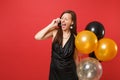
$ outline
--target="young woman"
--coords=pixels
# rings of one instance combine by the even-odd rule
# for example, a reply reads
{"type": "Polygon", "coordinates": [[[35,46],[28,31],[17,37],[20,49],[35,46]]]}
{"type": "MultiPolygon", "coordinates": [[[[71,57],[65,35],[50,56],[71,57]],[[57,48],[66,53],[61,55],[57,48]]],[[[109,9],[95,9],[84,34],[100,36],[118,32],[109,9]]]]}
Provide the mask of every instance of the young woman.
{"type": "Polygon", "coordinates": [[[68,11],[64,11],[61,15],[60,18],[57,18],[53,20],[50,24],[41,30],[36,34],[35,35],[35,39],[38,40],[48,39],[48,38],[52,37],[52,54],[50,67],[49,80],[78,80],[78,77],[76,72],[76,68],[78,61],[77,52],[75,46],[75,35],[77,35],[76,28],[76,24],[77,20],[76,18],[76,14],[75,12],[71,10],[66,10],[68,11]]]}

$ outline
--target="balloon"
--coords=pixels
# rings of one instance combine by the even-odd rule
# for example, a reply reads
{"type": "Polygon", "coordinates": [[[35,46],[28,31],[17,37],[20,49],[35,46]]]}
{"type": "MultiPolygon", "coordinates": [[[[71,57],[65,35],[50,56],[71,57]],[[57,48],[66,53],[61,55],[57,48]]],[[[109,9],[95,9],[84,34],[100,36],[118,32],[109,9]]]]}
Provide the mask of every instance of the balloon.
{"type": "Polygon", "coordinates": [[[85,58],[81,60],[77,67],[77,73],[79,80],[99,80],[101,78],[103,70],[102,71],[102,66],[100,62],[97,60],[93,58],[85,58]]]}
{"type": "Polygon", "coordinates": [[[90,57],[96,58],[94,51],[90,53],[89,56],[90,57]]]}
{"type": "Polygon", "coordinates": [[[105,30],[103,24],[101,24],[101,23],[97,21],[92,21],[94,22],[90,22],[86,27],[85,30],[88,30],[93,32],[94,34],[95,32],[96,37],[97,35],[98,40],[104,37],[105,33],[105,30]]]}
{"type": "MultiPolygon", "coordinates": [[[[95,33],[96,37],[97,35],[98,40],[102,39],[103,38],[105,34],[105,30],[103,24],[99,23],[101,22],[95,21],[91,21],[93,22],[88,23],[85,29],[86,30],[93,31],[91,32],[95,33]]],[[[94,52],[90,53],[89,52],[89,57],[93,57],[93,58],[97,59],[94,53],[94,52]]]]}
{"type": "Polygon", "coordinates": [[[101,61],[108,61],[113,59],[113,57],[114,59],[117,54],[117,45],[112,39],[106,38],[104,38],[98,41],[98,46],[95,51],[95,54],[97,58],[101,61]]]}
{"type": "MultiPolygon", "coordinates": [[[[90,57],[94,58],[98,60],[96,56],[94,51],[90,53],[89,56],[90,57]]],[[[99,62],[103,62],[101,61],[99,60],[99,62]]]]}
{"type": "Polygon", "coordinates": [[[75,45],[78,51],[84,54],[88,54],[96,49],[98,40],[97,39],[96,35],[92,32],[87,30],[86,30],[79,32],[76,37],[75,40],[75,45]]]}

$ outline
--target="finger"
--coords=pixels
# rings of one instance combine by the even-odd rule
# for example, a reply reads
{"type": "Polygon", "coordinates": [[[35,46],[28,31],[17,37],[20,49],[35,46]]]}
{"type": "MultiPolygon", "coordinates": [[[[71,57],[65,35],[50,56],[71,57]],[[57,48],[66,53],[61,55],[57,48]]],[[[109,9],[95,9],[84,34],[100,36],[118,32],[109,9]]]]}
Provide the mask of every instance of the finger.
{"type": "Polygon", "coordinates": [[[59,22],[60,24],[61,19],[59,18],[56,19],[58,24],[59,22]]]}

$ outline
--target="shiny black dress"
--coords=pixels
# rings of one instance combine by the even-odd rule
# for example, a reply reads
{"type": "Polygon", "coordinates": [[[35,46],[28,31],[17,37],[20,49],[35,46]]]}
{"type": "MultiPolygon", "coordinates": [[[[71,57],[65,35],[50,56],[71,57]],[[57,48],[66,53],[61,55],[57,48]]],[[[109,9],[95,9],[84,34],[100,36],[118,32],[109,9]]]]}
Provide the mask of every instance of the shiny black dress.
{"type": "Polygon", "coordinates": [[[50,67],[49,80],[78,80],[77,74],[76,71],[76,67],[73,57],[74,52],[75,48],[75,46],[74,42],[75,38],[73,34],[71,34],[70,38],[68,40],[64,46],[64,47],[61,46],[57,43],[53,43],[52,46],[52,54],[50,67]]]}

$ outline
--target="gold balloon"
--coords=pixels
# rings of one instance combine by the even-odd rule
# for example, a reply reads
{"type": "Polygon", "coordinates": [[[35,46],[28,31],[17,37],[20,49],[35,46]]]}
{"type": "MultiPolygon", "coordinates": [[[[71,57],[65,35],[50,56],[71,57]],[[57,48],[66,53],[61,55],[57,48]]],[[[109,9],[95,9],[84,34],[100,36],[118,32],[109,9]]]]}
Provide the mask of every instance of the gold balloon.
{"type": "Polygon", "coordinates": [[[98,41],[96,36],[93,32],[86,30],[79,32],[76,37],[75,39],[75,43],[76,47],[79,52],[84,54],[88,54],[95,50],[97,46],[98,41]]]}
{"type": "Polygon", "coordinates": [[[108,61],[113,59],[117,54],[117,46],[115,42],[111,39],[107,38],[104,38],[98,41],[98,46],[95,51],[95,54],[97,58],[101,61],[108,61]]]}

